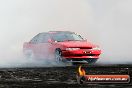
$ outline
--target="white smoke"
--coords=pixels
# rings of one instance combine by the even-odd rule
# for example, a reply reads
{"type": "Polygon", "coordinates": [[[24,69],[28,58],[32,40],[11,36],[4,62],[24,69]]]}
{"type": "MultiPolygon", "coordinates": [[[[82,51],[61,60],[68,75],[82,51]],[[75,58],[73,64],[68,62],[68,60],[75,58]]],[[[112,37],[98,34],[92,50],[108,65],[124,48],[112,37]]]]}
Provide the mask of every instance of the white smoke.
{"type": "Polygon", "coordinates": [[[103,53],[100,60],[98,61],[101,63],[123,63],[132,62],[131,58],[132,54],[131,55],[132,50],[131,46],[132,44],[131,39],[131,35],[132,21],[131,23],[132,17],[132,7],[131,5],[132,1],[130,0],[0,0],[0,41],[1,39],[0,48],[0,62],[1,66],[20,66],[26,63],[28,63],[26,59],[23,58],[22,53],[22,47],[24,42],[28,41],[34,36],[38,33],[53,30],[64,30],[73,31],[79,33],[92,42],[93,42],[101,46],[103,53]]]}
{"type": "Polygon", "coordinates": [[[111,64],[114,63],[114,64],[119,63],[117,64],[121,63],[123,64],[130,63],[128,64],[132,63],[132,56],[131,52],[132,52],[131,44],[132,44],[131,38],[131,34],[132,22],[131,24],[132,16],[132,7],[131,5],[132,1],[130,0],[113,0],[109,1],[102,0],[101,4],[96,8],[103,10],[100,12],[100,16],[98,18],[96,27],[98,28],[95,28],[100,30],[100,40],[101,46],[103,50],[102,59],[100,59],[100,62],[111,63],[111,64]]]}

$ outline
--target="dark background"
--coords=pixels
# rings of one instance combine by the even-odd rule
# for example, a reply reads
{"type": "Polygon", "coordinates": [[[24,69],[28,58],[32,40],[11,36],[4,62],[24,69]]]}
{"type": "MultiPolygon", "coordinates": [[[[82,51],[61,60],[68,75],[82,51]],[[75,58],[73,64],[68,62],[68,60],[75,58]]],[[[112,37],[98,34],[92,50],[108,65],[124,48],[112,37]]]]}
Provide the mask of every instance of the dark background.
{"type": "MultiPolygon", "coordinates": [[[[0,71],[0,87],[4,87],[21,88],[38,88],[45,87],[45,88],[49,87],[60,88],[92,88],[106,88],[106,87],[110,88],[114,87],[119,88],[129,88],[132,86],[132,82],[130,80],[130,83],[121,83],[123,84],[115,83],[109,83],[105,84],[101,83],[102,84],[97,83],[91,84],[85,84],[81,85],[77,83],[76,75],[77,75],[78,70],[78,66],[69,66],[65,67],[48,67],[24,68],[1,68],[0,71]]],[[[81,67],[86,70],[86,74],[119,74],[126,75],[126,74],[130,75],[130,79],[132,80],[132,65],[112,65],[104,66],[99,65],[87,66],[86,65],[81,67]]]]}

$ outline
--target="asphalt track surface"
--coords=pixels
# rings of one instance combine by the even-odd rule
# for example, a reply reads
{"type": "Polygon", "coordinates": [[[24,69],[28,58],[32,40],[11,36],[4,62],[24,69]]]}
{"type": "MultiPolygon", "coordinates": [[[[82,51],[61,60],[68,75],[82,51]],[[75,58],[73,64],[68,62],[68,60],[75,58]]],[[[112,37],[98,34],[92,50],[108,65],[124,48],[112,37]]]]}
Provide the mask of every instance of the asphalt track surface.
{"type": "MultiPolygon", "coordinates": [[[[128,82],[130,83],[118,84],[87,84],[81,85],[77,83],[76,76],[78,68],[78,66],[69,66],[65,67],[39,67],[25,68],[27,67],[21,68],[0,68],[0,88],[132,88],[132,81],[128,82]]],[[[126,74],[130,75],[130,79],[132,80],[132,65],[128,64],[130,65],[102,65],[82,66],[86,71],[87,74],[126,74]]]]}

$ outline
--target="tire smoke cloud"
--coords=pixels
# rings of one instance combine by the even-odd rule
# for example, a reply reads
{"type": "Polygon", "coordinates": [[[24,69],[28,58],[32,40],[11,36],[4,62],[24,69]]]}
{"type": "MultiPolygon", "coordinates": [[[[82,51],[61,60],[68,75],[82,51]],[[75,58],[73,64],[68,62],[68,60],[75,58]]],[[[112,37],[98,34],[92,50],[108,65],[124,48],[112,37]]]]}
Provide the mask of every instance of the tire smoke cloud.
{"type": "MultiPolygon", "coordinates": [[[[34,36],[38,33],[42,32],[58,30],[71,31],[76,32],[82,35],[90,41],[101,46],[103,55],[102,53],[100,60],[97,62],[100,63],[109,64],[132,63],[132,53],[131,55],[132,49],[131,47],[132,43],[131,39],[132,17],[132,7],[131,5],[132,1],[130,0],[75,0],[1,0],[0,3],[0,41],[1,39],[0,47],[1,51],[0,52],[0,66],[3,67],[10,67],[25,66],[30,62],[23,57],[22,50],[23,43],[28,41],[34,36]]],[[[44,63],[36,63],[36,61],[32,61],[32,62],[39,66],[45,66],[44,63]]]]}

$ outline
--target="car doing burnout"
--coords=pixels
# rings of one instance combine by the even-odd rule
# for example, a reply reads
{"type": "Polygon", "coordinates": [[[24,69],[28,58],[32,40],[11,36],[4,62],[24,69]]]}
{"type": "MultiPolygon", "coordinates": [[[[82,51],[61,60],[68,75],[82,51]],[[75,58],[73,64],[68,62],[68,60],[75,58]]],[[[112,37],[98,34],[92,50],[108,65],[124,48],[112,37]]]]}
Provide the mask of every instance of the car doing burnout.
{"type": "Polygon", "coordinates": [[[68,31],[48,31],[50,32],[45,32],[37,34],[36,36],[32,38],[29,42],[25,42],[23,46],[23,50],[26,57],[31,58],[37,58],[35,59],[41,58],[45,59],[48,58],[52,58],[57,62],[64,62],[81,63],[95,63],[99,57],[100,53],[101,55],[101,51],[99,47],[99,46],[93,44],[84,39],[79,35],[76,34],[76,33],[68,31]]]}

